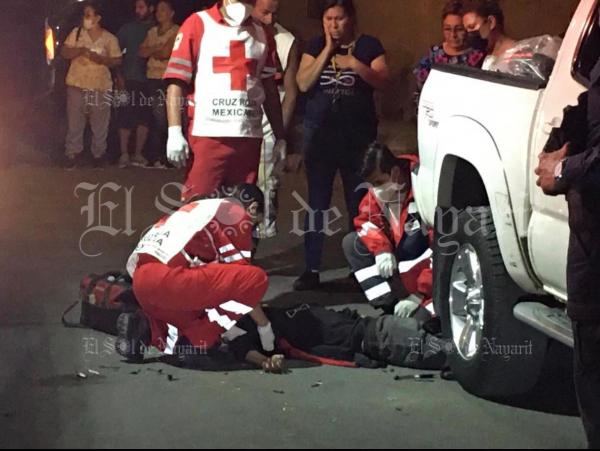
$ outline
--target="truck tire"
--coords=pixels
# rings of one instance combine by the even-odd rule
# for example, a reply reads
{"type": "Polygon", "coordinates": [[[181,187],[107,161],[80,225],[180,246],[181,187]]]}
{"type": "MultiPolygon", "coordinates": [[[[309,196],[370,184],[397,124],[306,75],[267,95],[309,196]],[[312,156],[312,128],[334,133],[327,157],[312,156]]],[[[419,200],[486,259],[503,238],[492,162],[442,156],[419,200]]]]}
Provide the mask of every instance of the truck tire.
{"type": "Polygon", "coordinates": [[[527,392],[538,381],[549,340],[544,335],[515,319],[512,309],[524,293],[509,276],[502,258],[490,207],[469,207],[449,219],[444,215],[436,221],[433,270],[434,276],[434,303],[442,323],[442,330],[448,353],[448,362],[457,380],[466,391],[478,396],[488,398],[501,398],[527,392]]]}

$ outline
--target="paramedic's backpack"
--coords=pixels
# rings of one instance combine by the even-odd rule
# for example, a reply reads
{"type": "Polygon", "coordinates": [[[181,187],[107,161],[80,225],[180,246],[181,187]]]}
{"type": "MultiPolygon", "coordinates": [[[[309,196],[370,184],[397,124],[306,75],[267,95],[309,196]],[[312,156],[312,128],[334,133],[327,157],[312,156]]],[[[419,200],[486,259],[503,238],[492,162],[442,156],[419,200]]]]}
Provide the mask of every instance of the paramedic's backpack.
{"type": "Polygon", "coordinates": [[[132,313],[138,310],[139,306],[133,292],[131,279],[129,275],[119,272],[110,272],[100,275],[92,274],[83,278],[80,285],[80,299],[69,307],[63,314],[62,321],[65,327],[74,328],[90,328],[113,335],[117,335],[116,322],[121,313],[132,313]],[[79,323],[68,321],[66,316],[81,302],[81,314],[79,323]]]}

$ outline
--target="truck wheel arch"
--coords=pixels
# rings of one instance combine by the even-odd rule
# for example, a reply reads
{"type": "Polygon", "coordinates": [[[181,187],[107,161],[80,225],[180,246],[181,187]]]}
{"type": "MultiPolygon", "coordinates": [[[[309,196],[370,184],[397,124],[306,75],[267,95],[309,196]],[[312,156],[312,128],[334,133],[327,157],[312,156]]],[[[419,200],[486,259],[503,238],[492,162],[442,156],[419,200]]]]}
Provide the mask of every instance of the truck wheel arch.
{"type": "Polygon", "coordinates": [[[536,292],[540,289],[536,284],[528,263],[523,256],[528,254],[523,248],[516,231],[511,200],[503,164],[500,153],[493,138],[483,125],[472,119],[462,116],[455,116],[444,120],[440,126],[434,176],[438,183],[436,194],[436,204],[443,209],[489,206],[491,209],[504,261],[509,274],[522,289],[528,292],[536,292]]]}

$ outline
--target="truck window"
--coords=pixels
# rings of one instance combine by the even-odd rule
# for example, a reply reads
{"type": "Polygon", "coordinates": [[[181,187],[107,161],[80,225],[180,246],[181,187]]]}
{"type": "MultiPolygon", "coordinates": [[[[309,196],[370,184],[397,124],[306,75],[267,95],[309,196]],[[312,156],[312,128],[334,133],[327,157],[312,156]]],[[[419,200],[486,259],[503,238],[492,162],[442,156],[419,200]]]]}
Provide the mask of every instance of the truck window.
{"type": "Polygon", "coordinates": [[[600,57],[600,27],[598,23],[599,19],[598,13],[596,13],[591,23],[590,23],[584,39],[581,45],[579,54],[575,62],[574,71],[575,79],[586,86],[589,84],[590,74],[595,65],[600,57]]]}

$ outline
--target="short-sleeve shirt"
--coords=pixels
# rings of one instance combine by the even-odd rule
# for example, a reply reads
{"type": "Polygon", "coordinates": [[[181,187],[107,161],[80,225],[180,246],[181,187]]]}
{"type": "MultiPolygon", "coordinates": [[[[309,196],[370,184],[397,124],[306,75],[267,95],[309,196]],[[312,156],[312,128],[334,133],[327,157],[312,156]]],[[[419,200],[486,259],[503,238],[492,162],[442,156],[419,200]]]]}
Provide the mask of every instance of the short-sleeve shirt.
{"type": "MultiPolygon", "coordinates": [[[[112,89],[113,84],[110,69],[104,65],[98,64],[83,56],[79,56],[71,61],[70,67],[67,74],[66,83],[69,86],[89,90],[99,90],[104,91],[112,89]]],[[[102,30],[102,35],[94,42],[88,32],[82,28],[75,28],[66,39],[64,46],[74,48],[86,48],[103,56],[113,58],[118,58],[122,57],[122,53],[117,38],[106,30],[102,30]]]]}
{"type": "Polygon", "coordinates": [[[129,81],[145,82],[147,79],[146,75],[147,69],[147,59],[143,58],[139,55],[139,50],[153,24],[149,22],[134,21],[124,25],[119,31],[117,35],[120,45],[123,50],[124,56],[123,63],[121,68],[124,78],[129,81]]]}
{"type": "MultiPolygon", "coordinates": [[[[347,128],[354,126],[372,128],[377,126],[377,117],[374,98],[374,89],[355,72],[351,70],[343,70],[338,77],[331,61],[321,75],[318,81],[308,94],[306,107],[305,124],[310,128],[333,127],[337,126],[347,128]]],[[[361,62],[370,67],[375,60],[386,53],[381,43],[377,38],[366,35],[362,35],[356,42],[352,54],[361,62]]],[[[326,46],[325,36],[320,36],[310,42],[305,53],[317,58],[326,46]]],[[[348,54],[348,50],[340,48],[337,54],[344,55],[348,54]]]]}
{"type": "MultiPolygon", "coordinates": [[[[179,26],[173,24],[173,27],[163,34],[159,34],[158,27],[151,28],[147,36],[147,44],[152,47],[159,46],[164,46],[178,34],[179,26]]],[[[154,57],[150,57],[147,64],[147,78],[153,80],[161,80],[167,68],[168,60],[161,60],[154,57]]]]}

